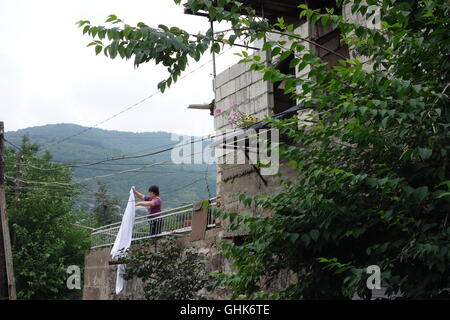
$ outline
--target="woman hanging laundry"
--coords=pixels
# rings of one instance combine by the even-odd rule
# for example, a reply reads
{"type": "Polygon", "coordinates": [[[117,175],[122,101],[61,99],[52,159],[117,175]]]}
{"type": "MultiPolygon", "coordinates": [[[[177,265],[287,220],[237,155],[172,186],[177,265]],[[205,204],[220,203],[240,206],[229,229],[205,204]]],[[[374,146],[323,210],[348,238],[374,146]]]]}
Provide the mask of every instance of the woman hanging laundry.
{"type": "Polygon", "coordinates": [[[132,189],[135,195],[139,198],[145,201],[137,202],[135,206],[146,206],[149,214],[150,224],[150,234],[153,235],[160,234],[162,227],[162,219],[154,219],[159,217],[161,212],[162,202],[159,196],[159,186],[153,185],[148,189],[149,195],[147,196],[139,192],[133,187],[132,189]]]}

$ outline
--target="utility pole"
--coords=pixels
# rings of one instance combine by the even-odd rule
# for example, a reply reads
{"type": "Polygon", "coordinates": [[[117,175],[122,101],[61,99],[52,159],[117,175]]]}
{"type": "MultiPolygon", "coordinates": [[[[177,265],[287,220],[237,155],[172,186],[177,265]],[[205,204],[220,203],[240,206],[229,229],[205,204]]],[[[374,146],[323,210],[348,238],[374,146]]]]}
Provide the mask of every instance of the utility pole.
{"type": "Polygon", "coordinates": [[[5,274],[4,270],[6,269],[6,274],[8,289],[9,300],[16,300],[16,291],[13,267],[11,244],[8,220],[6,209],[5,184],[4,176],[5,172],[4,149],[4,123],[0,120],[0,216],[1,220],[0,227],[1,225],[0,244],[0,272],[1,270],[0,278],[0,292],[7,291],[1,288],[3,286],[5,274]],[[6,268],[3,267],[5,264],[6,268]]]}
{"type": "Polygon", "coordinates": [[[21,184],[21,162],[23,157],[21,152],[20,150],[17,154],[16,161],[16,166],[15,164],[16,170],[15,190],[15,208],[17,209],[20,200],[21,184]]]}

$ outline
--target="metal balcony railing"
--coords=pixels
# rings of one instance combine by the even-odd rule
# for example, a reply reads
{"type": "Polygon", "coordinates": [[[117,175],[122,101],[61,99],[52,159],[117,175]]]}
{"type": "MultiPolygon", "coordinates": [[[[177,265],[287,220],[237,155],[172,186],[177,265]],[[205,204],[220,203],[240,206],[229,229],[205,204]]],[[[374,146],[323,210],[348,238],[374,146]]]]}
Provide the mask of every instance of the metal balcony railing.
{"type": "MultiPolygon", "coordinates": [[[[149,218],[149,216],[140,216],[135,218],[132,234],[132,242],[144,239],[159,237],[175,233],[183,233],[191,231],[192,216],[193,210],[193,204],[189,204],[172,209],[161,211],[159,216],[155,218],[149,218]]],[[[94,229],[91,235],[91,249],[105,247],[113,245],[122,222],[118,222],[94,229]]],[[[208,216],[207,227],[215,227],[215,221],[209,208],[208,216]]],[[[211,208],[217,203],[215,202],[216,198],[211,198],[210,203],[211,208]]]]}

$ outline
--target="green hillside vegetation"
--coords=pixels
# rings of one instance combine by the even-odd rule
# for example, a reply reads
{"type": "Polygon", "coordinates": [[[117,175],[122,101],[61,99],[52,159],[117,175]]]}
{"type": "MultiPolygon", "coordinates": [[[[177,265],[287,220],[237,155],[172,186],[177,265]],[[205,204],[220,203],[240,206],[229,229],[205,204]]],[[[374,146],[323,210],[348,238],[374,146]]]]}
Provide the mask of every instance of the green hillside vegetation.
{"type": "MultiPolygon", "coordinates": [[[[78,205],[83,208],[93,209],[95,205],[95,193],[98,188],[98,182],[105,183],[110,196],[118,198],[122,211],[126,206],[131,186],[135,186],[141,193],[146,193],[149,186],[153,184],[159,185],[163,202],[163,209],[171,208],[207,198],[215,195],[216,171],[215,165],[197,164],[175,164],[171,162],[171,152],[167,151],[151,156],[133,159],[126,159],[106,162],[94,165],[73,167],[73,179],[77,180],[112,174],[116,175],[88,181],[82,184],[83,188],[79,197],[78,205]],[[140,168],[137,172],[118,173],[122,171],[140,168]],[[170,161],[163,165],[147,166],[152,164],[166,161],[170,161]],[[210,192],[207,191],[207,182],[210,192]]],[[[141,155],[162,150],[178,144],[181,140],[171,141],[172,134],[167,132],[158,132],[136,133],[105,130],[94,128],[64,141],[60,141],[69,136],[77,134],[88,128],[72,124],[57,124],[29,128],[6,133],[6,138],[17,145],[21,144],[22,136],[28,135],[31,141],[40,145],[41,151],[47,150],[53,155],[52,162],[63,162],[81,165],[98,161],[106,158],[141,155]]],[[[143,215],[146,211],[137,211],[143,215]]],[[[209,143],[205,142],[204,147],[209,143]]]]}

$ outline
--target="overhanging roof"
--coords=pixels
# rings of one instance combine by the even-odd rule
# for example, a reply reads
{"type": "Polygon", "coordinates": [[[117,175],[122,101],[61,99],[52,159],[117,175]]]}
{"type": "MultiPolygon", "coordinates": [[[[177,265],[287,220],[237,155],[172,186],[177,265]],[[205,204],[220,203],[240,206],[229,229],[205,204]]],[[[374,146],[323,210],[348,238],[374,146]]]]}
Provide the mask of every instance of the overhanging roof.
{"type": "MultiPolygon", "coordinates": [[[[249,133],[245,131],[250,129],[257,131],[265,128],[269,128],[270,121],[260,121],[243,129],[238,129],[234,132],[225,131],[225,132],[216,135],[217,139],[209,145],[209,148],[214,148],[223,147],[228,141],[233,143],[235,138],[239,140],[246,136],[249,133]]],[[[287,119],[297,114],[299,110],[309,109],[302,104],[297,105],[293,106],[284,111],[274,115],[269,118],[273,119],[287,119]]],[[[235,146],[231,147],[235,149],[235,146]]]]}

